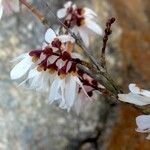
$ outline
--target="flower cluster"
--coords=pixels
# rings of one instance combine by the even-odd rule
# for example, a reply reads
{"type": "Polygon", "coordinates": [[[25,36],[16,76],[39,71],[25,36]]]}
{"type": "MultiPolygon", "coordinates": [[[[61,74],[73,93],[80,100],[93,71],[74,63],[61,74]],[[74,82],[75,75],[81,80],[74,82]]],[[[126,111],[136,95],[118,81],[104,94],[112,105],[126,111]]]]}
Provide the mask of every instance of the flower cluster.
{"type": "Polygon", "coordinates": [[[80,8],[78,7],[70,1],[66,3],[62,9],[58,10],[57,15],[60,18],[65,18],[64,23],[66,27],[70,28],[72,32],[76,35],[78,35],[79,34],[84,43],[88,48],[89,45],[89,34],[90,36],[92,32],[97,33],[97,34],[102,35],[102,30],[100,26],[95,22],[93,20],[97,15],[94,11],[88,8],[80,8]]]}
{"type": "MultiPolygon", "coordinates": [[[[105,94],[118,97],[118,100],[140,106],[150,105],[150,91],[141,89],[135,84],[130,84],[129,87],[130,93],[126,94],[118,94],[120,91],[116,85],[112,81],[101,69],[89,55],[94,65],[89,66],[89,69],[86,65],[87,69],[95,72],[95,79],[94,79],[87,74],[78,68],[85,63],[80,54],[76,53],[75,46],[77,40],[76,37],[80,36],[80,37],[85,45],[83,49],[89,46],[90,35],[95,33],[102,36],[102,29],[94,20],[97,15],[94,11],[86,7],[82,8],[78,7],[70,1],[68,2],[64,4],[64,8],[59,9],[57,12],[57,17],[64,20],[61,27],[57,30],[62,35],[58,35],[50,28],[46,31],[45,36],[45,41],[41,49],[31,51],[23,54],[13,60],[14,62],[18,62],[10,72],[11,79],[16,80],[16,79],[25,78],[19,85],[28,85],[28,88],[33,89],[37,91],[48,92],[48,98],[50,103],[56,102],[60,108],[70,110],[74,105],[74,107],[78,114],[80,111],[80,107],[86,102],[93,100],[93,95],[94,91],[104,92],[102,93],[105,94]],[[97,78],[97,73],[104,75],[104,82],[103,79],[99,80],[97,78]],[[99,83],[101,83],[107,87],[105,88],[99,83]],[[97,66],[98,71],[95,71],[97,66]],[[91,69],[95,65],[96,67],[91,69]],[[114,89],[115,91],[115,95],[114,94],[114,89]],[[96,78],[98,82],[95,80],[96,78]]],[[[136,130],[137,132],[150,133],[150,119],[150,115],[141,115],[136,118],[136,122],[138,127],[136,130]]],[[[107,72],[105,66],[105,58],[104,56],[108,37],[111,33],[111,26],[114,22],[116,18],[111,18],[106,24],[105,34],[103,40],[102,55],[101,67],[107,72]]],[[[35,8],[30,8],[35,15],[41,19],[41,14],[34,12],[36,12],[35,8]]],[[[0,20],[3,12],[2,0],[0,0],[0,20]]],[[[29,8],[28,2],[23,1],[21,2],[29,8]]],[[[5,5],[11,3],[7,0],[6,0],[5,5]]],[[[149,133],[147,139],[150,139],[150,135],[149,133]]]]}
{"type": "MultiPolygon", "coordinates": [[[[131,92],[127,94],[118,94],[119,100],[122,100],[120,101],[131,103],[136,105],[141,106],[149,105],[150,103],[150,91],[142,89],[141,89],[135,84],[129,84],[129,89],[131,92]]],[[[150,133],[150,119],[150,115],[141,115],[136,118],[136,122],[138,127],[136,131],[146,133],[150,133]]],[[[150,139],[150,134],[149,134],[147,138],[148,139],[150,139]]]]}
{"type": "MultiPolygon", "coordinates": [[[[44,91],[49,92],[49,102],[51,103],[55,101],[60,104],[58,106],[64,109],[70,110],[73,105],[79,113],[81,104],[89,100],[93,97],[93,91],[103,89],[105,88],[96,81],[78,69],[77,65],[82,62],[82,56],[76,53],[74,49],[75,41],[68,32],[63,32],[65,33],[61,35],[57,35],[50,27],[45,34],[45,41],[43,45],[42,49],[37,50],[33,50],[28,53],[23,54],[13,60],[20,62],[11,70],[10,75],[13,80],[21,78],[26,78],[19,85],[26,84],[30,89],[34,89],[38,91],[44,91]]],[[[65,18],[64,25],[68,27],[73,33],[77,35],[79,33],[86,46],[90,45],[89,44],[89,35],[91,31],[93,31],[98,34],[102,34],[102,29],[92,20],[96,15],[91,9],[87,8],[78,8],[76,5],[69,1],[63,6],[65,7],[61,9],[57,12],[58,18],[65,18]]],[[[57,29],[62,33],[62,28],[57,29]]]]}
{"type": "Polygon", "coordinates": [[[79,110],[81,103],[84,99],[91,99],[92,95],[93,95],[93,91],[97,90],[103,87],[99,87],[98,83],[87,75],[77,68],[77,64],[81,64],[81,56],[73,51],[74,43],[74,39],[68,35],[64,35],[56,36],[55,32],[51,29],[48,29],[45,34],[45,39],[46,43],[44,43],[43,49],[39,50],[34,50],[27,53],[23,54],[15,59],[14,61],[20,61],[11,71],[10,75],[12,79],[19,79],[27,74],[27,78],[19,85],[29,82],[29,88],[34,89],[38,91],[49,91],[49,100],[51,104],[54,100],[55,101],[59,102],[59,106],[64,109],[70,110],[73,105],[79,110]],[[83,96],[85,97],[83,100],[83,96]]]}

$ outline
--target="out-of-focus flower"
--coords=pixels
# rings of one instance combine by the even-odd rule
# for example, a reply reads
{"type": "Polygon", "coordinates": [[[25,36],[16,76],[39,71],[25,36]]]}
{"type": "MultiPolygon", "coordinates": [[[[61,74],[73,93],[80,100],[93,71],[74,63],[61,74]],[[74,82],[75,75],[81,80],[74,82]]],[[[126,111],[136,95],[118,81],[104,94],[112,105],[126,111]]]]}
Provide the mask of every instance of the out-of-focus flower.
{"type": "Polygon", "coordinates": [[[131,92],[127,94],[118,94],[119,100],[130,103],[141,106],[150,104],[150,91],[142,89],[141,89],[135,84],[129,84],[129,89],[131,92]]]}
{"type": "Polygon", "coordinates": [[[149,134],[146,139],[150,140],[150,115],[141,115],[137,117],[136,118],[136,123],[138,127],[136,130],[137,132],[148,133],[149,133],[149,134]]]}
{"type": "Polygon", "coordinates": [[[102,28],[93,20],[97,15],[94,11],[88,8],[79,8],[74,4],[70,1],[66,3],[62,9],[58,10],[57,15],[60,18],[65,18],[64,24],[69,28],[70,28],[73,33],[77,35],[79,34],[84,43],[88,48],[89,45],[89,34],[90,36],[93,32],[98,34],[101,35],[102,35],[102,28]]]}
{"type": "Polygon", "coordinates": [[[4,10],[7,15],[10,15],[14,12],[19,12],[19,0],[3,0],[3,4],[4,10]]]}
{"type": "Polygon", "coordinates": [[[2,18],[3,10],[2,0],[0,0],[0,20],[2,18]]]}
{"type": "Polygon", "coordinates": [[[64,35],[56,36],[56,33],[50,28],[46,31],[45,36],[45,41],[48,43],[57,48],[58,47],[54,46],[53,42],[54,43],[56,43],[55,40],[59,39],[60,42],[64,43],[69,41],[73,43],[75,42],[74,38],[72,38],[72,37],[68,35],[64,35]]]}

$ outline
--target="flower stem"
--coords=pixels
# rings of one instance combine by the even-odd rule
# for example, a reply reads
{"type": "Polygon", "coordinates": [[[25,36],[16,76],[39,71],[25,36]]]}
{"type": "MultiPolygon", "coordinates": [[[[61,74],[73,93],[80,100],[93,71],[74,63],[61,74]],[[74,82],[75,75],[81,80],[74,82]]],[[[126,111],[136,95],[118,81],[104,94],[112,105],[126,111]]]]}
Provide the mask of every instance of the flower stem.
{"type": "Polygon", "coordinates": [[[101,50],[101,66],[106,69],[106,63],[105,56],[105,52],[106,48],[109,35],[112,33],[111,27],[114,22],[115,22],[115,18],[112,18],[108,20],[106,24],[105,33],[104,37],[103,38],[103,46],[101,50]]]}
{"type": "Polygon", "coordinates": [[[19,0],[20,3],[24,5],[37,17],[45,26],[49,26],[48,23],[48,21],[40,11],[35,7],[31,4],[25,0],[19,0]]]}

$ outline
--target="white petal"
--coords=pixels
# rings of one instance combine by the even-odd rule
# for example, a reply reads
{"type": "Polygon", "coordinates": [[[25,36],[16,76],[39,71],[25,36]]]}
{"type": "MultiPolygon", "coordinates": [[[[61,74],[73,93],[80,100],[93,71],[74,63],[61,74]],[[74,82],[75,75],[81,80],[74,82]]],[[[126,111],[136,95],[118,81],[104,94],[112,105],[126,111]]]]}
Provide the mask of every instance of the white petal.
{"type": "Polygon", "coordinates": [[[25,58],[20,62],[16,65],[15,66],[11,71],[10,73],[11,79],[14,79],[12,80],[20,78],[24,75],[25,75],[32,65],[33,64],[30,56],[29,56],[25,58]]]}
{"type": "Polygon", "coordinates": [[[39,87],[40,83],[39,81],[41,81],[41,71],[40,74],[38,74],[32,78],[30,79],[29,80],[29,85],[30,89],[37,89],[35,88],[39,87]]]}
{"type": "Polygon", "coordinates": [[[130,84],[129,85],[129,89],[132,93],[139,94],[140,94],[140,90],[142,90],[137,86],[135,86],[137,85],[132,83],[130,84]]]}
{"type": "Polygon", "coordinates": [[[137,117],[136,118],[136,123],[138,127],[137,131],[140,132],[144,132],[149,129],[150,129],[150,115],[141,115],[137,117]]]}
{"type": "Polygon", "coordinates": [[[30,82],[30,88],[33,89],[34,89],[38,91],[49,91],[50,85],[50,78],[48,73],[46,72],[40,72],[39,74],[37,73],[33,78],[29,80],[30,82]]]}
{"type": "Polygon", "coordinates": [[[67,8],[71,6],[73,4],[71,3],[73,2],[69,1],[63,5],[65,6],[63,7],[67,8]]]}
{"type": "Polygon", "coordinates": [[[130,103],[141,106],[150,104],[150,98],[135,94],[131,93],[127,94],[118,94],[119,100],[130,103]]]}
{"type": "Polygon", "coordinates": [[[86,23],[87,28],[88,28],[94,32],[100,35],[104,34],[103,33],[103,30],[102,29],[98,24],[91,20],[86,19],[85,21],[86,23]]]}
{"type": "Polygon", "coordinates": [[[47,43],[51,43],[54,39],[56,36],[55,32],[50,28],[46,31],[45,36],[45,40],[47,43]]]}
{"type": "Polygon", "coordinates": [[[10,62],[14,62],[23,60],[24,58],[29,56],[29,53],[24,53],[19,56],[10,61],[10,62]]]}
{"type": "Polygon", "coordinates": [[[81,38],[83,41],[86,47],[90,46],[89,45],[89,37],[85,29],[83,28],[79,28],[79,31],[81,38]]]}
{"type": "Polygon", "coordinates": [[[70,42],[74,43],[75,41],[76,40],[72,37],[68,35],[63,35],[56,37],[63,43],[70,41],[70,42]]]}
{"type": "Polygon", "coordinates": [[[140,94],[147,97],[150,97],[150,91],[142,89],[141,89],[135,84],[129,84],[129,90],[133,93],[140,94]]]}
{"type": "Polygon", "coordinates": [[[90,19],[91,20],[95,18],[96,17],[91,14],[86,14],[84,15],[85,19],[90,19]]]}
{"type": "Polygon", "coordinates": [[[84,8],[85,12],[84,15],[90,15],[97,16],[97,14],[92,10],[86,7],[84,8]]]}
{"type": "Polygon", "coordinates": [[[50,85],[50,77],[49,73],[45,72],[42,72],[41,76],[42,75],[40,80],[42,81],[37,81],[40,83],[36,90],[39,91],[49,91],[50,85]]]}
{"type": "Polygon", "coordinates": [[[68,77],[66,80],[65,92],[65,96],[66,104],[68,107],[69,108],[71,108],[73,106],[76,96],[77,91],[76,84],[76,80],[74,80],[74,77],[68,77]]]}
{"type": "Polygon", "coordinates": [[[146,90],[141,90],[141,95],[145,96],[150,97],[150,91],[146,90]]]}
{"type": "Polygon", "coordinates": [[[38,75],[40,75],[41,72],[37,71],[37,68],[35,68],[31,70],[30,71],[28,75],[28,79],[32,78],[38,75]]]}
{"type": "Polygon", "coordinates": [[[17,86],[21,86],[22,85],[30,79],[35,77],[36,76],[40,75],[40,72],[37,71],[37,68],[30,70],[28,75],[27,79],[26,79],[17,86]]]}
{"type": "Polygon", "coordinates": [[[60,9],[57,11],[57,14],[58,18],[64,18],[67,14],[67,10],[64,8],[60,9]]]}
{"type": "Polygon", "coordinates": [[[52,84],[50,90],[49,99],[50,103],[51,103],[56,100],[58,100],[62,97],[61,96],[59,92],[61,84],[61,81],[59,79],[55,79],[52,84]]]}
{"type": "MultiPolygon", "coordinates": [[[[3,10],[3,6],[0,6],[0,20],[2,18],[3,10]]],[[[0,5],[1,5],[1,4],[0,3],[0,5]]]]}
{"type": "Polygon", "coordinates": [[[61,85],[61,97],[62,95],[61,100],[62,100],[59,106],[60,107],[64,109],[65,108],[66,108],[65,95],[65,80],[62,80],[61,85]]]}

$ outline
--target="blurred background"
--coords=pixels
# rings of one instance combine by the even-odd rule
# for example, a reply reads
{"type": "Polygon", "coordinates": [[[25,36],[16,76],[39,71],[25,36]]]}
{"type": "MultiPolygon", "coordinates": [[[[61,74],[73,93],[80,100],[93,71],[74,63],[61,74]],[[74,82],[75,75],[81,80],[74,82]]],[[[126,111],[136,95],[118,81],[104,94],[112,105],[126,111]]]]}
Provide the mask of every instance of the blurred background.
{"type": "MultiPolygon", "coordinates": [[[[99,97],[89,105],[85,109],[79,116],[73,111],[69,113],[53,105],[49,105],[47,98],[44,94],[29,90],[22,87],[17,87],[17,83],[9,78],[9,73],[13,65],[10,61],[15,57],[25,52],[41,47],[43,41],[46,28],[22,5],[22,12],[17,11],[17,3],[13,7],[8,5],[9,0],[3,0],[3,1],[7,7],[0,23],[0,150],[85,150],[150,150],[150,141],[145,140],[146,135],[135,131],[136,126],[135,121],[135,117],[140,114],[138,111],[131,107],[124,105],[116,105],[110,101],[108,97],[99,97]]],[[[116,22],[113,26],[113,33],[110,38],[107,49],[107,63],[108,71],[111,75],[124,90],[128,92],[128,83],[135,82],[146,89],[150,89],[150,4],[150,0],[112,0],[74,0],[80,6],[85,6],[95,10],[98,15],[97,22],[101,25],[104,30],[107,18],[116,17],[116,22]]],[[[54,29],[57,27],[58,23],[45,4],[46,1],[54,12],[55,12],[62,7],[65,0],[32,0],[31,2],[48,18],[54,29]]],[[[90,51],[99,59],[100,49],[102,46],[102,39],[96,35],[91,41],[90,51]]],[[[13,0],[14,3],[18,0],[13,0]]]]}

